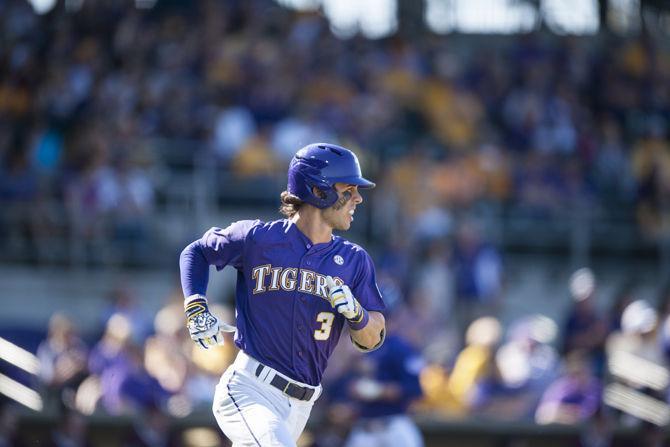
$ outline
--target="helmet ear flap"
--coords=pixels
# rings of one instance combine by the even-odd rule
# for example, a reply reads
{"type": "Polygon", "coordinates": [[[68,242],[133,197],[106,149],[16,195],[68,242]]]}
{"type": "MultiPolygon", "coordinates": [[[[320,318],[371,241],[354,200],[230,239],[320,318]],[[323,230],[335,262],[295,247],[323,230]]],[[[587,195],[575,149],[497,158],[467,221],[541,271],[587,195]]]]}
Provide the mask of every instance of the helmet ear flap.
{"type": "Polygon", "coordinates": [[[327,197],[327,196],[326,192],[316,186],[313,186],[312,189],[312,194],[321,200],[325,200],[327,197]]]}
{"type": "Polygon", "coordinates": [[[322,189],[317,186],[313,186],[311,191],[313,200],[307,200],[307,202],[319,208],[323,209],[331,206],[337,201],[338,195],[334,187],[331,187],[327,189],[322,189]]]}

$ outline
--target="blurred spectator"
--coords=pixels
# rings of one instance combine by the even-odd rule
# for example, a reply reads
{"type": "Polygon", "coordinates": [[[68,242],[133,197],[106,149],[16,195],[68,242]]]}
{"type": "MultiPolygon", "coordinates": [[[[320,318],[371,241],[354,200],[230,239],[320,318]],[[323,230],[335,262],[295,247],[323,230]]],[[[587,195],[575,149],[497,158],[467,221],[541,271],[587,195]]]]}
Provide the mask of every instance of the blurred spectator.
{"type": "Polygon", "coordinates": [[[420,355],[399,333],[397,327],[393,328],[391,322],[385,343],[377,350],[363,356],[359,353],[354,360],[354,367],[329,389],[328,393],[333,396],[332,400],[334,404],[330,411],[351,412],[355,422],[351,431],[344,445],[349,447],[368,446],[389,446],[398,445],[419,447],[423,445],[422,436],[412,419],[406,414],[412,402],[421,396],[419,375],[424,363],[420,355]]]}
{"type": "MultiPolygon", "coordinates": [[[[31,206],[38,196],[39,178],[38,174],[30,165],[25,153],[14,151],[7,154],[7,161],[0,164],[0,202],[3,208],[3,212],[0,216],[0,229],[6,234],[5,238],[6,244],[5,250],[16,252],[29,249],[28,247],[17,245],[21,240],[34,240],[36,216],[31,206]]],[[[0,156],[4,155],[0,151],[0,156]]]]}
{"type": "Polygon", "coordinates": [[[126,316],[117,313],[111,315],[107,321],[105,331],[102,337],[91,351],[88,361],[88,365],[89,369],[92,374],[100,375],[108,367],[123,358],[129,345],[131,344],[132,328],[130,321],[126,316]]]}
{"type": "Polygon", "coordinates": [[[633,148],[632,157],[632,164],[638,187],[638,199],[637,216],[645,236],[654,239],[664,236],[663,222],[668,212],[668,201],[670,197],[670,144],[666,139],[667,130],[664,123],[658,119],[652,119],[648,124],[649,128],[644,137],[640,139],[633,148]]]}
{"type": "Polygon", "coordinates": [[[154,330],[155,334],[147,339],[145,345],[145,365],[148,373],[158,381],[164,389],[174,393],[181,392],[186,382],[189,366],[189,359],[184,351],[191,349],[191,344],[185,345],[184,341],[191,342],[186,337],[183,324],[183,303],[170,303],[158,312],[154,320],[154,330]]]}
{"type": "Polygon", "coordinates": [[[88,351],[86,346],[77,333],[76,328],[68,317],[58,312],[52,316],[49,322],[49,328],[47,337],[38,347],[37,354],[40,364],[39,377],[50,393],[60,401],[59,404],[73,405],[75,390],[87,375],[87,359],[88,351]]]}
{"type": "Polygon", "coordinates": [[[256,124],[253,117],[248,109],[243,106],[232,106],[221,109],[217,114],[211,143],[214,153],[221,159],[224,164],[229,164],[231,160],[237,157],[241,149],[246,145],[248,141],[256,132],[256,124]]]}
{"type": "Polygon", "coordinates": [[[315,117],[311,117],[308,111],[303,107],[297,110],[295,114],[281,120],[274,127],[271,139],[274,154],[277,159],[281,161],[282,166],[290,161],[295,153],[296,149],[304,146],[314,141],[322,141],[337,142],[337,138],[322,125],[315,117]]]}
{"type": "Polygon", "coordinates": [[[21,152],[11,152],[7,155],[8,160],[0,166],[4,167],[0,173],[0,201],[4,203],[15,204],[28,203],[36,198],[39,177],[30,165],[25,153],[21,152]]]}
{"type": "Polygon", "coordinates": [[[83,166],[81,172],[75,174],[66,187],[65,197],[70,221],[73,229],[78,259],[109,260],[109,247],[105,247],[103,243],[110,235],[110,223],[107,219],[117,200],[117,192],[113,170],[109,163],[108,143],[99,135],[95,136],[92,129],[87,141],[82,141],[82,145],[88,146],[83,166]]]}
{"type": "Polygon", "coordinates": [[[578,424],[588,420],[599,409],[602,390],[600,382],[593,374],[587,357],[582,352],[573,351],[567,354],[565,362],[565,370],[561,376],[547,388],[538,406],[535,416],[536,422],[542,424],[578,424]]]}
{"type": "Polygon", "coordinates": [[[421,414],[430,415],[437,419],[453,419],[454,417],[463,416],[463,412],[456,408],[453,397],[448,387],[449,377],[447,368],[440,364],[430,363],[422,370],[420,377],[420,382],[423,394],[423,398],[415,405],[416,410],[421,414]]]}
{"type": "Polygon", "coordinates": [[[162,387],[159,382],[148,373],[144,367],[144,348],[132,345],[127,348],[125,356],[106,368],[100,376],[103,391],[102,402],[106,411],[112,415],[137,413],[147,406],[164,406],[169,396],[169,392],[162,387]]]}
{"type": "Polygon", "coordinates": [[[150,405],[140,412],[138,417],[133,419],[132,430],[130,434],[123,442],[122,447],[176,447],[180,445],[176,431],[171,425],[170,419],[161,408],[150,405]]]}
{"type": "MultiPolygon", "coordinates": [[[[421,261],[412,275],[411,294],[411,309],[401,309],[398,313],[397,319],[415,318],[422,323],[415,334],[405,329],[403,334],[416,346],[421,346],[424,354],[429,361],[443,363],[453,358],[460,347],[459,322],[454,311],[454,277],[451,264],[451,251],[450,246],[446,240],[427,241],[423,248],[424,254],[420,255],[421,261]]],[[[405,326],[411,326],[408,320],[405,326]]],[[[388,297],[384,294],[385,303],[388,297]]]]}
{"type": "Polygon", "coordinates": [[[616,207],[620,207],[622,203],[630,202],[634,199],[635,187],[631,163],[623,140],[619,123],[611,117],[601,123],[601,139],[600,146],[595,155],[595,162],[594,181],[603,199],[611,211],[616,211],[616,207]]]}
{"type": "Polygon", "coordinates": [[[520,160],[516,167],[514,175],[514,194],[516,198],[514,207],[517,214],[523,217],[544,221],[560,215],[562,208],[567,205],[564,187],[564,181],[567,177],[564,172],[564,165],[556,155],[533,152],[520,160]],[[557,165],[562,167],[557,169],[557,165]]]}
{"type": "Polygon", "coordinates": [[[421,347],[426,356],[430,356],[431,360],[440,363],[451,358],[458,348],[460,341],[452,328],[446,326],[444,321],[436,317],[430,305],[429,297],[423,296],[421,287],[411,289],[412,295],[407,303],[400,301],[394,311],[394,318],[403,328],[403,335],[411,345],[421,347]]]}
{"type": "Polygon", "coordinates": [[[412,257],[413,257],[412,249],[409,238],[404,235],[395,233],[390,236],[389,241],[384,245],[383,250],[377,257],[378,270],[380,276],[386,275],[395,282],[397,287],[404,291],[410,273],[412,257]]]}
{"type": "Polygon", "coordinates": [[[605,321],[599,314],[595,306],[596,278],[590,268],[582,268],[574,271],[569,280],[569,291],[573,301],[572,307],[569,311],[562,332],[563,342],[562,351],[563,355],[573,351],[580,351],[586,355],[597,375],[602,373],[604,365],[604,344],[608,329],[605,321]]]}
{"type": "Polygon", "coordinates": [[[163,388],[157,380],[148,374],[144,366],[145,347],[132,344],[131,337],[132,329],[129,320],[121,314],[115,314],[109,319],[104,336],[93,349],[89,361],[89,369],[99,382],[101,403],[106,412],[115,415],[135,412],[144,405],[163,405],[169,396],[169,392],[163,388]]]}
{"type": "Polygon", "coordinates": [[[507,420],[532,420],[542,394],[557,377],[560,360],[558,352],[551,346],[557,337],[558,327],[552,320],[542,315],[532,315],[519,318],[512,322],[508,330],[507,342],[498,349],[495,358],[499,377],[493,384],[497,388],[497,395],[487,403],[484,410],[489,416],[507,420]]]}
{"type": "Polygon", "coordinates": [[[237,154],[232,163],[234,171],[239,175],[245,177],[259,177],[270,176],[274,173],[278,172],[280,164],[273,153],[268,141],[267,129],[265,129],[248,139],[246,143],[237,154]]]}
{"type": "Polygon", "coordinates": [[[414,239],[421,243],[429,243],[435,240],[443,239],[449,236],[453,230],[453,217],[450,211],[444,207],[431,205],[420,211],[419,211],[413,222],[414,226],[413,230],[414,234],[414,239]]]}
{"type": "Polygon", "coordinates": [[[503,267],[500,253],[493,245],[483,240],[483,235],[479,226],[474,221],[464,221],[459,226],[454,247],[453,261],[456,286],[457,314],[458,321],[462,324],[466,324],[471,321],[486,314],[497,315],[501,297],[503,284],[503,267]]]}
{"type": "Polygon", "coordinates": [[[621,321],[621,331],[610,334],[607,340],[607,352],[610,357],[619,353],[624,352],[660,365],[665,364],[665,359],[657,338],[658,335],[657,330],[659,323],[657,311],[651,307],[649,303],[644,300],[635,300],[627,306],[622,314],[621,321]]]}
{"type": "Polygon", "coordinates": [[[488,393],[490,382],[496,380],[499,375],[495,361],[495,354],[502,336],[502,327],[499,321],[493,317],[480,317],[471,323],[465,334],[466,347],[459,353],[448,381],[448,388],[453,398],[456,412],[467,413],[472,409],[481,405],[490,397],[488,393]]]}
{"type": "Polygon", "coordinates": [[[64,146],[63,137],[61,130],[54,126],[48,126],[44,124],[41,126],[37,125],[34,132],[30,154],[32,166],[43,176],[48,178],[56,175],[62,162],[64,146]]]}
{"type": "Polygon", "coordinates": [[[149,248],[146,243],[149,231],[148,220],[154,210],[154,186],[146,165],[147,161],[142,159],[140,151],[137,147],[131,155],[123,155],[116,161],[114,182],[110,186],[116,190],[114,202],[111,209],[113,225],[114,240],[119,246],[123,258],[129,261],[136,260],[143,260],[149,248]]]}
{"type": "MultiPolygon", "coordinates": [[[[103,325],[106,325],[113,315],[122,315],[130,323],[130,336],[135,343],[140,344],[146,339],[153,330],[150,318],[147,312],[138,305],[135,293],[128,285],[120,285],[111,290],[107,298],[107,306],[103,311],[101,315],[101,321],[103,325]]],[[[126,282],[122,280],[119,282],[126,282]]]]}
{"type": "Polygon", "coordinates": [[[450,248],[445,240],[435,240],[427,244],[421,257],[421,262],[415,273],[417,294],[427,309],[427,313],[431,314],[438,321],[449,324],[449,317],[453,314],[452,309],[454,298],[454,282],[450,262],[450,248]]]}

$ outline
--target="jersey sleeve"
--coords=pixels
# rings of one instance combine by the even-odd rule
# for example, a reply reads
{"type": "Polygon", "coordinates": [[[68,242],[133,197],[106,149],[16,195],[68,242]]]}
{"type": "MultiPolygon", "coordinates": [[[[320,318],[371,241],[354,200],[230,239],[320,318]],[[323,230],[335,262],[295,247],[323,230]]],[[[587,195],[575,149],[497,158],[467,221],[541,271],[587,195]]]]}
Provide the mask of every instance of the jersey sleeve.
{"type": "Polygon", "coordinates": [[[354,295],[361,305],[368,311],[377,311],[381,312],[385,310],[385,305],[376,281],[375,267],[368,253],[362,250],[362,259],[359,265],[358,271],[355,277],[354,285],[351,288],[354,295]]]}
{"type": "Polygon", "coordinates": [[[205,295],[209,276],[209,266],[214,265],[219,271],[227,265],[231,265],[238,269],[242,267],[243,250],[246,238],[249,232],[260,221],[244,220],[235,222],[223,229],[216,227],[211,228],[199,239],[188,245],[182,252],[180,258],[180,270],[182,287],[185,298],[194,294],[205,295]]]}

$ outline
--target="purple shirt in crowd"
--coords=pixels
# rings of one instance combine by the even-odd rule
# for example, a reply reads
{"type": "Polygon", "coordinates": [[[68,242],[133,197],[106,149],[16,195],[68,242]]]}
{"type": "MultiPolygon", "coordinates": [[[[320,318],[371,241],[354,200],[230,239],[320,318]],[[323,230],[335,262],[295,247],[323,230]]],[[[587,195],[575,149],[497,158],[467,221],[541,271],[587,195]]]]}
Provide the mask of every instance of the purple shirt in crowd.
{"type": "Polygon", "coordinates": [[[235,222],[225,229],[213,228],[206,232],[203,237],[185,248],[180,258],[181,278],[184,295],[206,294],[209,266],[214,265],[219,271],[229,264],[237,269],[236,306],[236,345],[250,356],[295,380],[312,385],[319,385],[331,354],[338,342],[345,322],[344,317],[333,309],[327,300],[326,275],[332,276],[336,282],[347,284],[363,307],[369,311],[384,311],[384,304],[376,282],[374,265],[368,253],[362,247],[334,235],[329,243],[314,244],[289,220],[284,219],[266,223],[248,220],[235,222]]]}
{"type": "Polygon", "coordinates": [[[552,384],[548,388],[543,395],[539,406],[550,403],[555,404],[569,404],[578,406],[578,411],[579,419],[583,421],[589,418],[597,411],[601,401],[602,389],[601,383],[595,378],[590,378],[583,380],[568,376],[565,376],[558,379],[552,384]]]}

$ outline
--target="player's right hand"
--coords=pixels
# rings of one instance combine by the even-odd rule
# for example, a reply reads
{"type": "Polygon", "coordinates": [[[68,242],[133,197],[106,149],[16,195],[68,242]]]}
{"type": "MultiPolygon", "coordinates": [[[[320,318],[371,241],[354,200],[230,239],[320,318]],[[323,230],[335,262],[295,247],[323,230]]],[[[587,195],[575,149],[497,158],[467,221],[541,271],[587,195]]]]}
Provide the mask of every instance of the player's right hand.
{"type": "Polygon", "coordinates": [[[360,305],[347,285],[337,285],[333,278],[330,276],[326,276],[326,283],[328,290],[328,297],[332,307],[349,320],[356,319],[360,316],[362,310],[360,305]]]}
{"type": "Polygon", "coordinates": [[[219,320],[213,315],[209,311],[206,297],[199,295],[193,295],[185,300],[184,306],[187,322],[187,326],[191,339],[205,349],[213,346],[220,345],[224,343],[223,331],[219,320]]]}

